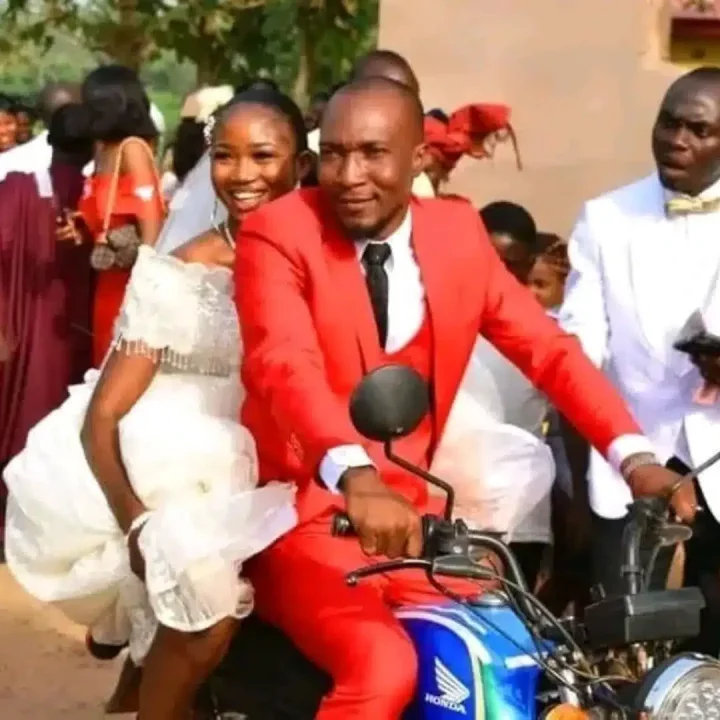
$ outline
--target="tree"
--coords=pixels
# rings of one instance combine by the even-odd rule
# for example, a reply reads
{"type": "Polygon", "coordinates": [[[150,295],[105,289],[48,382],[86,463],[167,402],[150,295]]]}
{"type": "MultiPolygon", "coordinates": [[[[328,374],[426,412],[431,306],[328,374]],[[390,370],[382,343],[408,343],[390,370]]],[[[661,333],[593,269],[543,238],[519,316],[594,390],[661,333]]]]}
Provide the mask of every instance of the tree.
{"type": "Polygon", "coordinates": [[[7,36],[14,37],[16,43],[31,43],[45,50],[55,41],[55,28],[66,29],[95,54],[137,69],[164,50],[173,50],[181,60],[189,60],[196,65],[198,84],[225,82],[236,84],[259,75],[271,76],[300,100],[317,89],[329,87],[343,77],[354,58],[374,44],[379,0],[87,0],[81,4],[74,0],[6,0],[0,19],[7,36]]]}
{"type": "Polygon", "coordinates": [[[273,77],[281,86],[301,101],[316,90],[330,87],[346,75],[354,59],[375,45],[379,0],[194,0],[166,8],[155,36],[160,47],[172,48],[180,58],[192,61],[198,69],[198,84],[228,82],[236,85],[256,76],[273,77]]]}
{"type": "Polygon", "coordinates": [[[58,28],[70,34],[92,53],[100,57],[110,58],[136,70],[158,50],[153,41],[153,30],[150,13],[153,0],[87,0],[81,4],[73,0],[7,0],[0,20],[4,29],[8,28],[12,43],[32,43],[42,51],[47,51],[56,41],[58,28]]]}
{"type": "Polygon", "coordinates": [[[273,58],[284,60],[287,75],[279,80],[284,82],[284,87],[300,101],[318,90],[326,90],[347,76],[351,66],[357,57],[372,48],[376,44],[379,0],[273,0],[269,0],[265,5],[265,23],[263,35],[266,41],[266,52],[273,58]]]}

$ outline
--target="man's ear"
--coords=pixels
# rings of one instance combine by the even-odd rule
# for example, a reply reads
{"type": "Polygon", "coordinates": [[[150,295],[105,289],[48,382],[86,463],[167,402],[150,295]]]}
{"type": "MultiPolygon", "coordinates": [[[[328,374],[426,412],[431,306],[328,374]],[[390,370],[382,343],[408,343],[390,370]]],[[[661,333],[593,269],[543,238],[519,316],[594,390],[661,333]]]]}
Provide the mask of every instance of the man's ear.
{"type": "Polygon", "coordinates": [[[306,178],[306,176],[317,166],[317,156],[312,152],[310,150],[299,153],[295,161],[296,165],[296,176],[299,183],[306,178]]]}
{"type": "Polygon", "coordinates": [[[424,142],[414,147],[412,159],[412,166],[413,176],[416,177],[422,173],[427,168],[429,154],[427,146],[424,142]]]}

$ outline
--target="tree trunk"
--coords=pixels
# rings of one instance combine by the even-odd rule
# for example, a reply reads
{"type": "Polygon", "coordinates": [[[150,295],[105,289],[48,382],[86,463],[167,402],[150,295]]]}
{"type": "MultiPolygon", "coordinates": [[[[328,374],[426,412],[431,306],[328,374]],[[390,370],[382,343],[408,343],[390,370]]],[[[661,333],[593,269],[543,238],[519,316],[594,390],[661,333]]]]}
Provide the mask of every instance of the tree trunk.
{"type": "Polygon", "coordinates": [[[202,64],[198,63],[196,69],[196,86],[200,88],[212,85],[215,80],[215,74],[214,69],[208,64],[202,64]]]}
{"type": "Polygon", "coordinates": [[[309,99],[311,89],[314,85],[317,64],[316,63],[314,53],[314,43],[312,39],[312,21],[299,22],[299,45],[298,72],[293,87],[292,95],[296,102],[302,107],[306,105],[309,99]]]}
{"type": "MultiPolygon", "coordinates": [[[[196,59],[196,85],[198,88],[213,85],[217,78],[217,64],[212,51],[209,47],[207,52],[196,59]]],[[[212,13],[208,13],[202,19],[200,29],[200,37],[213,36],[213,25],[215,18],[212,13]]]]}
{"type": "Polygon", "coordinates": [[[132,52],[132,49],[127,47],[114,45],[108,53],[116,63],[129,68],[137,72],[139,72],[142,65],[142,57],[138,53],[132,52]]]}
{"type": "Polygon", "coordinates": [[[136,0],[119,0],[117,4],[118,18],[118,24],[113,28],[109,28],[109,46],[107,52],[119,63],[138,72],[150,49],[150,44],[139,17],[136,0]]]}

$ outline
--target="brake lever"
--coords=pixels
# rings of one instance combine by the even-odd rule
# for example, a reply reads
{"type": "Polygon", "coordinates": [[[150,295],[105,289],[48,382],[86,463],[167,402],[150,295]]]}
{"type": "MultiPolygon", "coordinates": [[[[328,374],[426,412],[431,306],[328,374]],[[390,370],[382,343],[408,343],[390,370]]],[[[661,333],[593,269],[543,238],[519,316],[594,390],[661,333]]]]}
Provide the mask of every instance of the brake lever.
{"type": "Polygon", "coordinates": [[[719,451],[699,465],[689,471],[689,472],[682,476],[681,481],[684,482],[694,479],[700,474],[719,461],[720,461],[720,451],[719,451]]]}
{"type": "Polygon", "coordinates": [[[474,562],[464,555],[443,555],[432,560],[407,558],[397,560],[380,562],[351,572],[346,575],[346,583],[350,586],[356,586],[361,579],[371,576],[399,570],[414,569],[422,570],[432,575],[439,575],[474,580],[483,580],[492,579],[496,576],[492,571],[474,562]]]}
{"type": "MultiPolygon", "coordinates": [[[[665,504],[666,511],[669,510],[672,499],[676,492],[688,482],[699,478],[700,474],[714,465],[720,460],[720,450],[702,463],[688,470],[688,472],[681,476],[675,484],[671,487],[666,496],[662,499],[665,504]]],[[[696,507],[698,512],[702,511],[703,507],[696,507]]]]}
{"type": "Polygon", "coordinates": [[[354,586],[358,584],[361,579],[376,575],[398,570],[411,569],[419,569],[429,571],[432,569],[432,562],[426,559],[402,558],[404,559],[380,562],[351,572],[346,575],[346,583],[350,586],[354,586]]]}
{"type": "Polygon", "coordinates": [[[473,561],[468,557],[464,555],[444,555],[435,558],[431,565],[430,572],[434,574],[473,580],[485,580],[496,578],[496,573],[489,569],[473,561]]]}

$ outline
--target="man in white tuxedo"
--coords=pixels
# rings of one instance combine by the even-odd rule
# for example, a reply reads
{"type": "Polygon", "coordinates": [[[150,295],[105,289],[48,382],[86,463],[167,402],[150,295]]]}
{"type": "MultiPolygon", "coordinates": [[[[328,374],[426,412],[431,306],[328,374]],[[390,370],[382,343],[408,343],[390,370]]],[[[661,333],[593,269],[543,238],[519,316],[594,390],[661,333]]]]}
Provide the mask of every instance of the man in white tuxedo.
{"type": "MultiPolygon", "coordinates": [[[[720,449],[720,401],[701,405],[697,395],[704,382],[720,388],[720,363],[717,359],[687,355],[673,347],[690,316],[699,310],[709,331],[720,334],[720,68],[700,68],[674,81],[662,102],[651,136],[656,171],[646,177],[586,203],[570,241],[569,254],[572,267],[559,320],[565,329],[578,337],[588,355],[603,369],[622,394],[662,462],[681,472],[702,463],[720,449]]],[[[620,543],[630,492],[620,476],[595,452],[589,465],[589,498],[593,516],[594,578],[610,593],[618,592],[620,577],[620,543]]],[[[702,511],[694,517],[694,537],[686,546],[685,584],[708,588],[720,573],[720,463],[702,473],[695,487],[697,507],[702,511]]],[[[714,625],[702,650],[717,651],[720,641],[720,616],[709,611],[703,621],[714,625]]],[[[666,556],[658,565],[653,583],[663,583],[669,562],[666,556]]]]}

